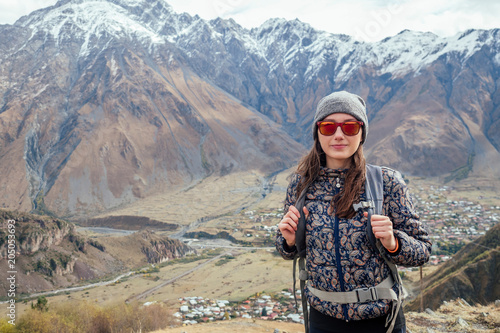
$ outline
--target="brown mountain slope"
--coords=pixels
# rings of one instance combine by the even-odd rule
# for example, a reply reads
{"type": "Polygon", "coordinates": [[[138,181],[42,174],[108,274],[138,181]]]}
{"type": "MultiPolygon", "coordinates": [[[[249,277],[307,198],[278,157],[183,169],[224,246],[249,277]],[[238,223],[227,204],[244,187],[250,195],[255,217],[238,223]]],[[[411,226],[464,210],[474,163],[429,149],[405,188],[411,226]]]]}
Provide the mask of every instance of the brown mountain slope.
{"type": "MultiPolygon", "coordinates": [[[[153,193],[186,185],[212,173],[224,174],[232,171],[253,169],[270,172],[289,166],[290,161],[297,158],[304,149],[277,129],[275,124],[240,104],[223,92],[203,81],[178,62],[170,61],[167,55],[157,56],[155,67],[148,65],[150,59],[147,55],[122,48],[111,50],[88,63],[87,70],[70,85],[70,77],[75,74],[71,66],[72,58],[65,54],[57,54],[41,74],[32,78],[26,95],[36,95],[35,99],[11,101],[2,116],[0,132],[4,133],[3,155],[0,161],[0,171],[6,176],[3,185],[4,193],[11,191],[19,195],[3,197],[2,206],[27,210],[33,206],[39,209],[41,204],[60,215],[68,216],[102,211],[153,193]],[[64,91],[71,91],[67,103],[57,97],[64,91]],[[52,75],[59,75],[59,81],[52,81],[52,75]]],[[[44,52],[52,54],[51,47],[45,47],[44,52]]]]}
{"type": "MultiPolygon", "coordinates": [[[[482,237],[475,241],[468,244],[457,253],[438,270],[425,279],[425,285],[423,297],[425,308],[436,309],[445,301],[460,297],[473,304],[477,303],[482,304],[490,303],[500,299],[500,285],[498,282],[500,279],[500,224],[497,224],[482,237]]],[[[415,310],[419,309],[420,300],[418,299],[407,305],[409,309],[415,310]]]]}
{"type": "Polygon", "coordinates": [[[500,178],[500,170],[493,166],[500,163],[498,140],[498,131],[493,131],[497,123],[499,93],[495,89],[496,73],[490,70],[486,59],[487,55],[485,51],[474,55],[470,61],[472,64],[461,70],[459,75],[455,72],[459,70],[459,60],[452,57],[439,59],[416,76],[396,79],[402,81],[402,86],[391,88],[390,82],[374,81],[379,86],[373,85],[368,92],[369,95],[376,95],[383,99],[385,93],[390,93],[390,98],[377,113],[371,125],[370,139],[368,143],[369,159],[375,163],[391,165],[401,170],[407,170],[414,174],[429,176],[443,175],[443,171],[452,172],[452,178],[461,179],[466,178],[469,174],[484,175],[493,178],[500,178]]]}

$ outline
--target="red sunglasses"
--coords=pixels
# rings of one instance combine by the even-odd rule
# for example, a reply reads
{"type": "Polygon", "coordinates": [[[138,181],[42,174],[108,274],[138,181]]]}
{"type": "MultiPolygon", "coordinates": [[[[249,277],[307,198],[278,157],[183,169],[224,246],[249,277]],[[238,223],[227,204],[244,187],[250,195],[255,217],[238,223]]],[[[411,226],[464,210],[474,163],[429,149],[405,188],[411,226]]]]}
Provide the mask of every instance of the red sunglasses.
{"type": "Polygon", "coordinates": [[[336,131],[338,127],[341,127],[343,133],[348,136],[353,136],[358,134],[360,130],[364,123],[360,121],[349,121],[340,123],[331,121],[318,121],[317,124],[319,131],[322,135],[329,136],[333,135],[336,131]]]}

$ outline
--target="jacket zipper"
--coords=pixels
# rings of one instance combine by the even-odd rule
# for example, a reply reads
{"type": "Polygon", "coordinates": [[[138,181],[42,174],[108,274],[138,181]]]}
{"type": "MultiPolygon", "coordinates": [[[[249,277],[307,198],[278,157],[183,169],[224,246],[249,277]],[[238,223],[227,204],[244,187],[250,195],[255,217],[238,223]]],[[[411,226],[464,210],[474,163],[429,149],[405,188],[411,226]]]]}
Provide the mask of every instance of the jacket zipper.
{"type": "MultiPolygon", "coordinates": [[[[340,246],[339,224],[339,220],[337,216],[335,216],[335,244],[336,256],[337,270],[339,278],[340,286],[342,292],[346,291],[344,283],[344,276],[341,263],[340,246]]],[[[348,311],[347,306],[346,304],[342,304],[342,309],[347,322],[348,320],[348,311]]]]}

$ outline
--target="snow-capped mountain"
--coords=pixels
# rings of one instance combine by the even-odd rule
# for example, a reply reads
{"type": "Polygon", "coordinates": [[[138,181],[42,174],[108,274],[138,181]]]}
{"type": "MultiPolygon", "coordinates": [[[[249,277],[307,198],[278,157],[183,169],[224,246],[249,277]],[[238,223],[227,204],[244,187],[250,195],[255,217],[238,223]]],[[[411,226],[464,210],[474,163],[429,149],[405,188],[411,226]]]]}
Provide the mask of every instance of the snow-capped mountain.
{"type": "Polygon", "coordinates": [[[45,206],[59,214],[74,214],[103,211],[168,188],[185,185],[209,175],[256,169],[271,173],[294,164],[310,144],[310,130],[316,102],[334,90],[344,89],[357,93],[366,99],[371,123],[366,152],[370,162],[388,165],[412,174],[466,176],[470,172],[499,177],[500,170],[491,166],[500,161],[500,96],[497,87],[500,73],[499,30],[472,30],[446,39],[429,33],[406,31],[376,43],[359,42],[348,36],[319,31],[298,20],[271,19],[255,29],[245,29],[232,20],[217,19],[209,21],[176,12],[162,0],[61,0],[56,5],[36,11],[20,19],[13,25],[0,25],[0,171],[5,180],[0,188],[3,207],[26,209],[45,206]]]}

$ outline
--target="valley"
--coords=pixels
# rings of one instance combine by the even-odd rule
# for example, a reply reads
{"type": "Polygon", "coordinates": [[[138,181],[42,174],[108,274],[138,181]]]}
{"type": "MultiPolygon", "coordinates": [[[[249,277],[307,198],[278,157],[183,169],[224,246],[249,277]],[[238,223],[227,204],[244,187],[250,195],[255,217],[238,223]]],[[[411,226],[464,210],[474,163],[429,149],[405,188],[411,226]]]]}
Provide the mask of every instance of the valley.
{"type": "MultiPolygon", "coordinates": [[[[146,199],[112,212],[110,216],[132,216],[140,212],[142,217],[171,224],[177,221],[180,227],[175,230],[150,230],[132,231],[107,229],[76,228],[79,234],[102,245],[108,254],[124,263],[121,272],[106,280],[89,283],[82,281],[79,288],[68,287],[54,294],[34,293],[31,299],[43,294],[52,306],[60,306],[74,302],[86,301],[105,306],[127,302],[157,302],[165,305],[173,312],[179,311],[179,299],[190,297],[200,297],[216,300],[226,300],[234,304],[238,304],[259,293],[277,294],[292,288],[292,263],[281,259],[274,249],[274,234],[282,213],[282,205],[288,181],[289,169],[270,177],[259,174],[237,174],[205,179],[194,186],[184,190],[146,199]],[[159,239],[165,236],[177,238],[192,249],[190,253],[177,259],[170,259],[153,265],[148,263],[138,247],[132,246],[145,234],[150,233],[159,239]],[[223,235],[225,239],[206,236],[223,235]],[[186,234],[200,237],[185,238],[186,234]]],[[[496,223],[500,209],[500,197],[495,183],[473,180],[437,186],[439,179],[424,179],[410,176],[407,180],[423,219],[431,231],[436,243],[451,242],[462,245],[471,242],[496,223]],[[464,204],[459,211],[454,211],[446,202],[455,202],[464,204]],[[458,232],[446,238],[447,227],[458,232]],[[461,219],[447,214],[461,215],[461,219]]],[[[404,270],[407,277],[405,284],[416,298],[419,291],[418,270],[404,270]]],[[[442,257],[436,256],[430,263],[424,266],[424,279],[441,265],[442,257]]],[[[31,302],[19,300],[17,309],[20,315],[31,308],[31,302]]]]}

